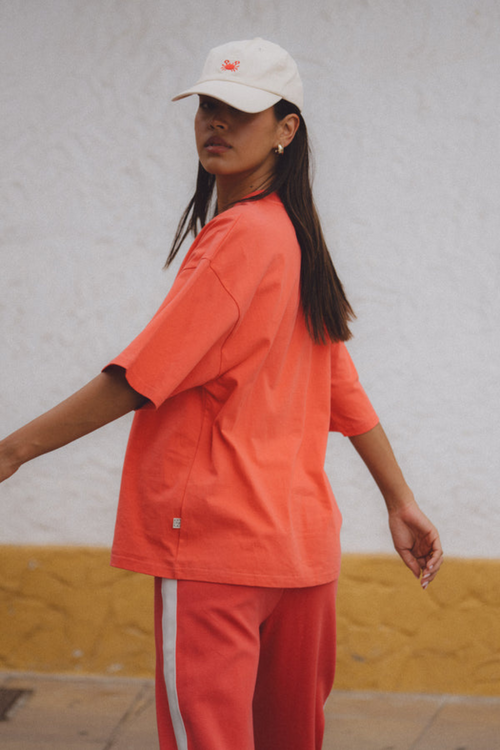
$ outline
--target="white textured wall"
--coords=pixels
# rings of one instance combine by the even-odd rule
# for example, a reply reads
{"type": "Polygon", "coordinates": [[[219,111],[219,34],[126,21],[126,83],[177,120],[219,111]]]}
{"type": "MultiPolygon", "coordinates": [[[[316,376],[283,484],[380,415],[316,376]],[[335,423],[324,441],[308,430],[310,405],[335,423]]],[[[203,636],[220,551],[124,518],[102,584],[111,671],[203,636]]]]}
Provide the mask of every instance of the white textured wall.
{"type": "MultiPolygon", "coordinates": [[[[358,314],[351,352],[409,479],[427,513],[439,524],[448,555],[498,557],[499,503],[499,376],[500,14],[497,0],[325,0],[276,2],[137,0],[3,0],[0,4],[0,197],[1,431],[3,435],[45,410],[87,381],[140,330],[158,306],[172,279],[161,271],[175,224],[191,193],[196,166],[191,124],[195,101],[170,104],[169,97],[196,79],[207,49],[230,39],[262,35],[287,47],[298,61],[306,87],[305,113],[315,149],[317,200],[338,268],[358,314]]],[[[26,466],[1,489],[0,543],[109,544],[129,421],[125,420],[26,466]]],[[[327,466],[345,519],[343,548],[354,551],[390,550],[382,502],[347,440],[333,436],[327,466]]]]}

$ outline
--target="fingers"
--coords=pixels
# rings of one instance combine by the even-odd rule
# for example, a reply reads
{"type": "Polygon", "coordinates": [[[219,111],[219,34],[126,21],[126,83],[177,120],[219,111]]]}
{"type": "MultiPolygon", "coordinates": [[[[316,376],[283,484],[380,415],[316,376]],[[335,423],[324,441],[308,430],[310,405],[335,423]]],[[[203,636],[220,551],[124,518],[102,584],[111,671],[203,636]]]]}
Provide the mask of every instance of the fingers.
{"type": "Polygon", "coordinates": [[[398,553],[405,564],[412,572],[417,579],[419,579],[421,572],[421,568],[418,561],[411,552],[410,550],[402,549],[397,549],[398,553]]]}
{"type": "Polygon", "coordinates": [[[441,567],[443,560],[443,553],[439,541],[438,537],[428,554],[417,557],[413,549],[397,549],[398,553],[405,564],[412,572],[417,579],[420,579],[420,584],[422,589],[426,590],[428,586],[435,578],[441,567]]]}
{"type": "Polygon", "coordinates": [[[435,578],[443,562],[443,553],[440,546],[434,550],[422,569],[422,574],[420,579],[421,587],[425,590],[428,586],[435,578]]]}

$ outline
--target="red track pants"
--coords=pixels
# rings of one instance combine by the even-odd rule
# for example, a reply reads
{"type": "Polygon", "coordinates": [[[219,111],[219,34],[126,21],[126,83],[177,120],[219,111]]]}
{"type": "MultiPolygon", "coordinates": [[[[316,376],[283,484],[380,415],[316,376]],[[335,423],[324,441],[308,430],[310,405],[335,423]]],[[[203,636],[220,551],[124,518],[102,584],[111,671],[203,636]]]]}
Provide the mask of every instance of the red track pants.
{"type": "Polygon", "coordinates": [[[157,662],[156,695],[160,750],[321,750],[324,730],[323,706],[332,687],[335,667],[335,610],[336,582],[309,588],[279,589],[155,579],[155,625],[157,662]]]}

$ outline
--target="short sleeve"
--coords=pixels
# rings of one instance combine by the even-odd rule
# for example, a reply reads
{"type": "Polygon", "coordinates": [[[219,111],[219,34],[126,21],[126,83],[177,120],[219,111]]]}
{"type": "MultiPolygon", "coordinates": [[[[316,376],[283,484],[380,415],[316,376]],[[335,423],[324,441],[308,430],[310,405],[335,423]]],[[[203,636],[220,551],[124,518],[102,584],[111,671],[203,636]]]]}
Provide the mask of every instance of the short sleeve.
{"type": "Polygon", "coordinates": [[[186,266],[181,269],[167,297],[151,321],[123,352],[107,365],[117,365],[125,369],[127,381],[134,389],[147,398],[157,408],[169,397],[188,389],[202,385],[216,377],[220,371],[223,346],[238,320],[239,314],[238,306],[207,259],[203,259],[194,267],[186,266]]]}
{"type": "Polygon", "coordinates": [[[378,424],[378,417],[359,380],[357,371],[346,347],[343,343],[338,342],[331,345],[331,396],[330,431],[339,432],[346,436],[355,436],[368,431],[378,424]]]}

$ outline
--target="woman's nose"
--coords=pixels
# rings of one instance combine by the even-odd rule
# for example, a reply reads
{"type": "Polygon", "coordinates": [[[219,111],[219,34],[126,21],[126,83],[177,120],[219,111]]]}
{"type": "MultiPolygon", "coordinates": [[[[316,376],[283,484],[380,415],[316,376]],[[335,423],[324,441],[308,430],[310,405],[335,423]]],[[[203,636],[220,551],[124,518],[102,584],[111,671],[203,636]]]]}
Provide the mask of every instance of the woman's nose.
{"type": "Polygon", "coordinates": [[[216,115],[215,114],[210,123],[210,127],[213,129],[222,130],[226,128],[226,124],[224,120],[220,116],[216,115]]]}
{"type": "Polygon", "coordinates": [[[213,129],[225,129],[227,126],[227,120],[226,111],[223,106],[218,106],[213,112],[211,120],[210,125],[213,129]]]}

